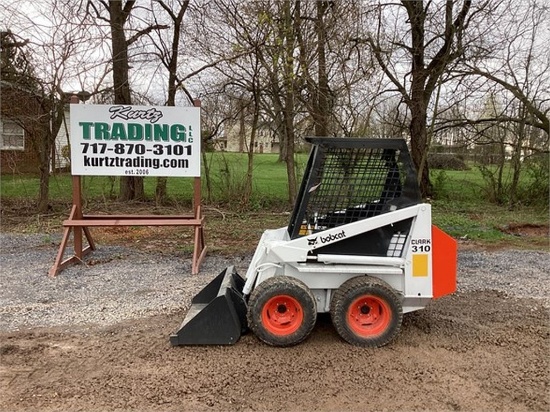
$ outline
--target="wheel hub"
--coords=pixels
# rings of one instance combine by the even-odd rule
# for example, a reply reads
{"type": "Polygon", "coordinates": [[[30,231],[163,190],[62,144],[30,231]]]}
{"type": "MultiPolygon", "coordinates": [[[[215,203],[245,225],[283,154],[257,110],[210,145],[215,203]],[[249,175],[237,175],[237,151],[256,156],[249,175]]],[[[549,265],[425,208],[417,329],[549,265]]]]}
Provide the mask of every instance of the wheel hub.
{"type": "Polygon", "coordinates": [[[384,331],[391,321],[391,313],[385,301],[377,296],[371,295],[363,295],[355,300],[349,307],[348,314],[348,326],[358,335],[366,337],[370,337],[378,335],[384,331]]]}
{"type": "Polygon", "coordinates": [[[366,305],[362,305],[364,306],[361,306],[360,310],[361,314],[365,314],[365,315],[369,313],[370,311],[370,307],[366,305]]]}
{"type": "Polygon", "coordinates": [[[287,309],[286,305],[282,304],[279,304],[277,308],[277,312],[280,314],[284,314],[287,310],[287,309]]]}
{"type": "Polygon", "coordinates": [[[294,333],[301,326],[303,319],[303,312],[300,304],[294,297],[287,295],[279,295],[273,297],[267,301],[262,310],[262,321],[268,331],[276,335],[282,336],[294,333]]]}

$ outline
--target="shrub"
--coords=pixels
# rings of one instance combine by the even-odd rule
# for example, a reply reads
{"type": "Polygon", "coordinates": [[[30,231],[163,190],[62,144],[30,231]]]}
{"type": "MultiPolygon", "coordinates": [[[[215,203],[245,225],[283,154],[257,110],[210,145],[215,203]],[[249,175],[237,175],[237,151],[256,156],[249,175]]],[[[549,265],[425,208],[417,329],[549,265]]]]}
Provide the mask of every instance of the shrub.
{"type": "Polygon", "coordinates": [[[469,170],[469,168],[465,162],[463,157],[459,155],[451,154],[437,153],[433,153],[428,155],[428,164],[431,169],[452,170],[469,170]]]}
{"type": "Polygon", "coordinates": [[[517,197],[522,204],[532,206],[539,207],[548,211],[550,196],[550,161],[547,153],[544,153],[537,156],[535,156],[525,162],[525,169],[529,177],[528,182],[519,186],[517,197]]]}

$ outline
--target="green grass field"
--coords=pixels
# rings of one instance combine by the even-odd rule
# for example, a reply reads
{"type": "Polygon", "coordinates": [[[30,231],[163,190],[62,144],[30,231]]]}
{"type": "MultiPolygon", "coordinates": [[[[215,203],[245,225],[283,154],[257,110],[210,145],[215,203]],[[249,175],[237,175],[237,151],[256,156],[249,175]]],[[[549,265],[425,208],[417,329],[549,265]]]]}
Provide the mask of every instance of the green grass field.
{"type": "MultiPolygon", "coordinates": [[[[510,210],[505,206],[488,203],[485,195],[486,185],[479,170],[474,167],[466,171],[432,171],[432,180],[437,190],[436,198],[429,200],[433,207],[433,221],[452,235],[459,238],[492,242],[522,240],[505,233],[503,229],[511,225],[548,225],[548,208],[523,206],[510,210]]],[[[242,186],[246,172],[247,158],[245,154],[229,153],[206,153],[211,183],[210,204],[207,200],[208,192],[204,175],[202,179],[204,203],[217,207],[231,209],[238,209],[242,198],[242,186]]],[[[277,162],[278,155],[272,154],[262,154],[254,156],[253,191],[248,211],[259,212],[266,210],[290,211],[291,207],[287,203],[288,193],[285,164],[277,162]]],[[[28,201],[37,197],[39,185],[38,176],[2,175],[0,183],[1,199],[13,201],[28,201]]],[[[119,188],[118,178],[87,176],[82,179],[84,201],[108,203],[116,198],[119,188]]],[[[168,178],[168,195],[173,204],[189,205],[192,197],[193,179],[187,178],[168,178]]],[[[71,174],[56,174],[51,177],[50,188],[50,198],[55,202],[71,203],[71,174]]],[[[154,199],[156,178],[145,177],[145,190],[147,198],[154,199]]],[[[307,155],[297,155],[299,178],[307,160],[307,155]]]]}

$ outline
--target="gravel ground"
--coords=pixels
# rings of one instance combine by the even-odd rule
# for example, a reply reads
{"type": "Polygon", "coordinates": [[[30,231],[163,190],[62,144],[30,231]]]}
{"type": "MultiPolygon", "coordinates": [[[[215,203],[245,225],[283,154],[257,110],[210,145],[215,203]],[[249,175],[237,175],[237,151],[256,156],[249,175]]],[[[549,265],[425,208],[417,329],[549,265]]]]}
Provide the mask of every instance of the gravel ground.
{"type": "Polygon", "coordinates": [[[549,256],[546,252],[507,250],[485,252],[463,244],[459,253],[459,292],[435,301],[425,309],[404,316],[402,331],[390,345],[375,349],[350,346],[339,337],[328,316],[318,316],[316,326],[305,343],[289,348],[276,348],[263,344],[251,333],[244,334],[236,345],[171,347],[167,337],[178,327],[193,295],[228,264],[235,264],[242,274],[251,257],[228,259],[210,255],[202,265],[201,275],[190,276],[190,261],[178,255],[162,254],[158,244],[141,246],[145,251],[130,247],[101,246],[81,265],[72,266],[53,279],[46,275],[55,258],[60,236],[0,234],[0,280],[0,411],[176,411],[352,411],[375,410],[436,411],[550,411],[549,380],[549,256]]]}
{"type": "MultiPolygon", "coordinates": [[[[86,258],[86,265],[74,265],[64,270],[55,278],[48,278],[47,273],[54,261],[60,239],[50,235],[0,233],[0,266],[1,274],[0,307],[0,331],[15,331],[27,328],[61,326],[69,328],[111,324],[155,314],[169,313],[187,307],[192,297],[211,279],[227,266],[234,264],[241,274],[245,272],[250,257],[230,260],[217,256],[207,256],[202,265],[200,274],[192,277],[190,260],[177,256],[171,256],[119,246],[101,246],[86,258]]],[[[541,301],[546,308],[550,308],[550,253],[535,251],[504,250],[492,252],[485,251],[463,250],[459,255],[458,293],[482,290],[495,290],[517,297],[530,297],[541,301]]]]}
{"type": "Polygon", "coordinates": [[[29,235],[2,233],[0,237],[0,266],[2,274],[0,297],[0,331],[13,331],[27,328],[59,326],[107,325],[159,313],[169,313],[189,305],[191,297],[211,279],[229,264],[239,264],[220,257],[207,257],[204,261],[199,275],[191,276],[191,261],[177,256],[170,256],[117,246],[101,246],[85,258],[86,265],[70,265],[54,278],[49,278],[47,274],[55,259],[60,239],[47,235],[29,235]]]}

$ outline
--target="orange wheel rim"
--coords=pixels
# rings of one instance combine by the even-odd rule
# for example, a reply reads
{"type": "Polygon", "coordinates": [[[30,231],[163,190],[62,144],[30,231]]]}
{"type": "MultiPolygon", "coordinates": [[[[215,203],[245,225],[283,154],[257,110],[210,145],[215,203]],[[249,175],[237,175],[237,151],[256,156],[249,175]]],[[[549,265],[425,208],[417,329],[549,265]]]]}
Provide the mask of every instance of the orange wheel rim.
{"type": "Polygon", "coordinates": [[[352,302],[348,309],[347,316],[348,324],[351,329],[356,335],[364,337],[375,337],[383,333],[390,325],[392,317],[391,310],[387,302],[383,299],[379,297],[370,295],[363,295],[352,302]]]}
{"type": "Polygon", "coordinates": [[[263,307],[261,315],[262,317],[262,323],[267,331],[278,336],[287,336],[297,331],[302,323],[304,317],[301,304],[294,298],[288,295],[278,295],[268,300],[263,307]]]}

